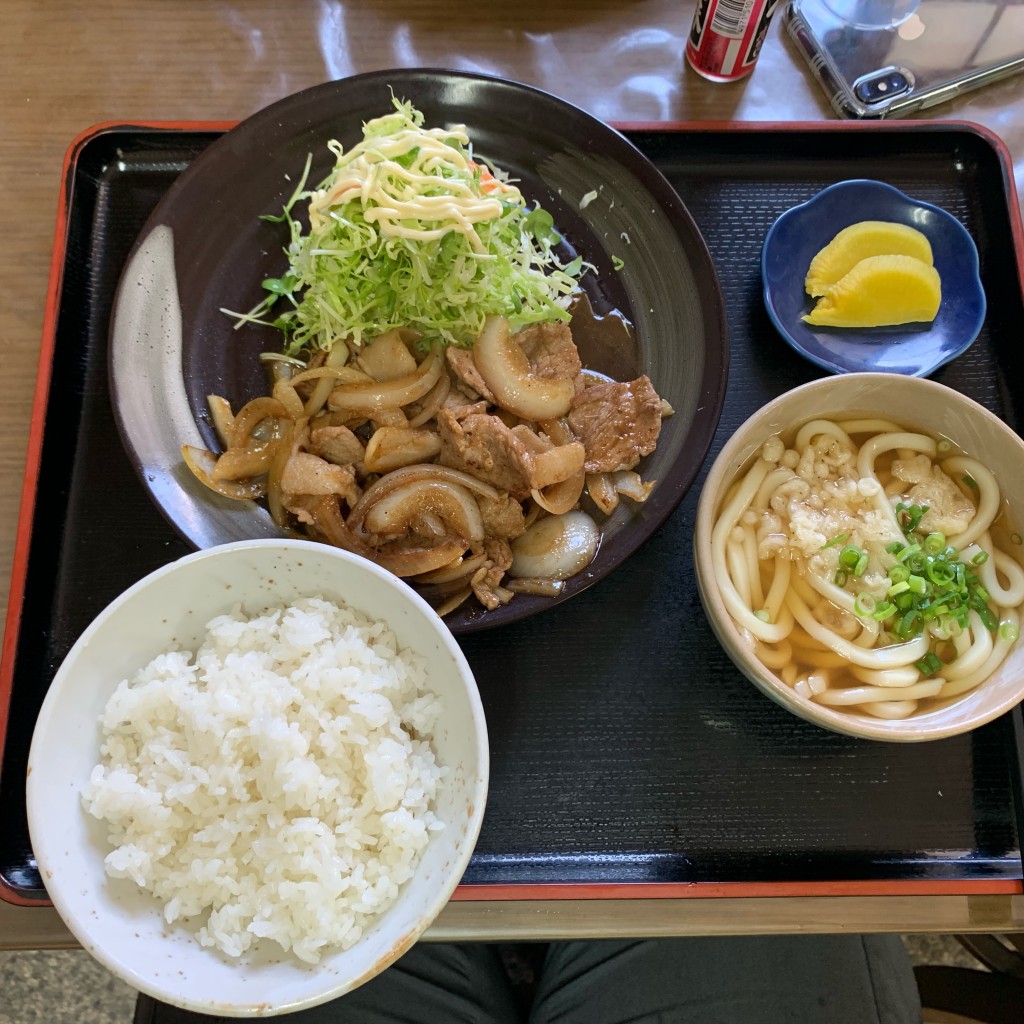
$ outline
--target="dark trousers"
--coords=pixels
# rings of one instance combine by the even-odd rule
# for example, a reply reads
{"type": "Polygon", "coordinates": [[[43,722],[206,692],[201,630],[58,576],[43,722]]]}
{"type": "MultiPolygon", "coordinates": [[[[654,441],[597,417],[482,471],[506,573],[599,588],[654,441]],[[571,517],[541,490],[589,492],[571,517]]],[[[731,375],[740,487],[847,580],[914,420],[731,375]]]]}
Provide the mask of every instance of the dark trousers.
{"type": "MultiPolygon", "coordinates": [[[[626,941],[606,940],[554,943],[549,947],[538,976],[536,996],[527,1016],[517,1010],[511,987],[495,947],[482,944],[449,945],[421,942],[389,969],[356,990],[329,1003],[287,1016],[289,1024],[529,1024],[791,1024],[920,1024],[921,1010],[911,966],[898,936],[836,936],[724,937],[626,941]]],[[[135,1024],[196,1024],[223,1020],[184,1012],[141,996],[135,1024]]]]}

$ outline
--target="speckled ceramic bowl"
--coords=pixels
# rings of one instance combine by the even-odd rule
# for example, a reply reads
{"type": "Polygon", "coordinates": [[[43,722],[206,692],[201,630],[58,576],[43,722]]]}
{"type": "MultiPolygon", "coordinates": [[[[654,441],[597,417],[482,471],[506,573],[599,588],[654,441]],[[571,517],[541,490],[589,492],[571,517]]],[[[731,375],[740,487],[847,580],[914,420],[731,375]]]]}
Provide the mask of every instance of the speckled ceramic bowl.
{"type": "Polygon", "coordinates": [[[712,563],[711,538],[716,517],[732,482],[768,438],[819,417],[842,418],[845,414],[883,417],[932,435],[948,437],[995,473],[1014,524],[1024,523],[1024,442],[1002,421],[971,399],[933,381],[890,374],[862,373],[820,379],[787,392],[759,410],[738,428],[716,459],[705,482],[698,507],[694,537],[696,573],[704,609],[721,644],[743,674],[775,702],[808,721],[837,732],[876,740],[909,742],[938,739],[972,730],[1008,711],[1024,698],[1024,639],[1018,640],[996,672],[972,691],[947,706],[899,720],[883,720],[852,709],[829,707],[803,697],[761,662],[727,610],[712,563]]]}
{"type": "Polygon", "coordinates": [[[471,670],[447,628],[426,603],[392,575],[346,552],[303,541],[263,540],[222,546],[183,558],[149,575],[108,606],[75,644],[52,683],[36,725],[28,766],[27,802],[32,845],[50,897],[66,924],[86,949],[129,984],[161,1000],[193,1011],[240,1017],[285,1013],[343,994],[379,973],[411,946],[445,905],[466,867],[478,835],[486,798],[489,761],[485,719],[471,670]],[[352,949],[326,955],[318,966],[306,965],[266,940],[236,962],[200,945],[191,927],[165,924],[157,901],[126,880],[111,880],[105,875],[106,826],[84,812],[80,792],[99,756],[99,716],[118,683],[175,643],[196,649],[209,619],[239,603],[249,612],[315,595],[342,601],[393,628],[401,647],[411,647],[425,658],[429,688],[440,696],[444,709],[432,741],[440,763],[449,767],[436,810],[448,827],[435,834],[397,902],[374,922],[352,949]]]}
{"type": "Polygon", "coordinates": [[[471,73],[424,69],[389,69],[322,84],[271,104],[210,145],[177,180],[155,209],[126,262],[112,312],[110,359],[113,408],[128,456],[155,503],[182,537],[199,549],[238,540],[281,535],[263,506],[215,496],[182,467],[181,444],[216,449],[205,396],[222,394],[236,408],[267,389],[258,353],[281,349],[281,333],[262,325],[237,329],[221,309],[250,310],[265,294],[259,282],[284,272],[288,227],[261,219],[280,210],[311,155],[310,181],[320,181],[334,161],[327,140],[353,145],[361,136],[361,123],[389,111],[392,96],[412,99],[430,125],[466,124],[475,150],[509,173],[527,198],[549,211],[567,246],[595,267],[581,279],[598,316],[618,309],[633,325],[633,335],[607,343],[581,337],[580,355],[586,367],[625,381],[645,373],[676,413],[665,421],[656,448],[639,466],[644,478],[659,481],[639,514],[624,504],[601,524],[602,543],[591,565],[568,580],[557,597],[523,594],[490,612],[469,600],[445,618],[455,635],[501,626],[547,611],[609,575],[643,544],[677,507],[698,474],[716,429],[724,400],[729,352],[724,300],[708,249],[690,214],[660,171],[629,140],[581,109],[526,85],[471,73]]]}

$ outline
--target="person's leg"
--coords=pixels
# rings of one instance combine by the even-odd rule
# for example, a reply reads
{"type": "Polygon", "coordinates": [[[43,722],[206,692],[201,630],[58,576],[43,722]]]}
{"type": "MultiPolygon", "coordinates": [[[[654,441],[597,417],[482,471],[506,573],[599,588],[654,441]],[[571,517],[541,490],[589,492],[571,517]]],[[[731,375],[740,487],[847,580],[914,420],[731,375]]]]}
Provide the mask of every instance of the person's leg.
{"type": "Polygon", "coordinates": [[[545,961],[530,1019],[532,1024],[793,1024],[920,1024],[921,1010],[910,962],[897,936],[782,936],[778,937],[723,937],[628,941],[596,941],[553,944],[545,961]]]}
{"type": "MultiPolygon", "coordinates": [[[[482,944],[466,945],[427,943],[421,942],[387,970],[353,991],[331,1002],[283,1017],[290,1024],[517,1024],[522,1019],[516,1010],[510,986],[496,948],[482,944]]],[[[221,1024],[232,1019],[190,1013],[140,996],[134,1024],[221,1024]]]]}

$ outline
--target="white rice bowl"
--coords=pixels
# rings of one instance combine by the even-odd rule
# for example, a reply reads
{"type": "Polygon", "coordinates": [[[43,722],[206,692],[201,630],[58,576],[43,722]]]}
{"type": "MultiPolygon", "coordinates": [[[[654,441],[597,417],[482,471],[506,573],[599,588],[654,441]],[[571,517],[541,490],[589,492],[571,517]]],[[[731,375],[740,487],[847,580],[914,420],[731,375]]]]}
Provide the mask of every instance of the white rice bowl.
{"type": "Polygon", "coordinates": [[[167,922],[204,915],[199,941],[234,957],[245,953],[258,937],[270,939],[309,963],[318,963],[325,946],[352,947],[369,921],[393,903],[434,831],[444,827],[431,809],[443,773],[427,741],[409,735],[429,736],[441,712],[437,697],[426,690],[422,658],[399,646],[385,625],[332,602],[310,598],[248,618],[240,608],[213,619],[199,652],[163,652],[114,692],[101,719],[104,730],[103,756],[83,791],[88,812],[110,823],[115,848],[104,860],[110,876],[131,879],[162,900],[167,922]]]}
{"type": "Polygon", "coordinates": [[[472,674],[452,636],[425,603],[391,575],[347,553],[302,541],[251,541],[194,554],[145,578],[105,610],[72,649],[51,686],[37,724],[29,761],[28,806],[33,848],[53,903],[80,942],[123,979],[158,999],[196,1011],[241,1017],[280,1013],[323,1002],[371,978],[409,948],[445,904],[468,862],[482,819],[488,763],[485,725],[472,674]]]}

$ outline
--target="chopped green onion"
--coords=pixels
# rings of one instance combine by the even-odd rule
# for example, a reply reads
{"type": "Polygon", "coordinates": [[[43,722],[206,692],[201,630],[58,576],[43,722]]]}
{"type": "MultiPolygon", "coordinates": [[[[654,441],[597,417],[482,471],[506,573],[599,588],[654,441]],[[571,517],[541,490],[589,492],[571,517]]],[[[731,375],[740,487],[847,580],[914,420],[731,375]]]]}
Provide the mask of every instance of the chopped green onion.
{"type": "Polygon", "coordinates": [[[896,605],[891,602],[887,601],[876,607],[871,616],[876,620],[883,621],[895,613],[897,609],[896,605]]]}
{"type": "MultiPolygon", "coordinates": [[[[1019,629],[1008,622],[1006,632],[998,622],[990,594],[981,581],[978,568],[989,560],[989,553],[975,549],[972,557],[962,556],[941,530],[926,532],[919,528],[929,506],[900,503],[894,507],[897,519],[905,535],[905,542],[893,541],[884,549],[894,562],[885,569],[889,583],[885,601],[876,603],[870,615],[877,621],[887,623],[888,628],[880,638],[885,642],[905,642],[925,633],[930,639],[930,650],[916,665],[925,675],[932,675],[955,656],[950,640],[961,635],[969,626],[969,614],[974,612],[988,631],[997,631],[1005,643],[1017,639],[1019,629]]],[[[856,568],[851,557],[847,556],[848,567],[856,568]]],[[[854,610],[861,615],[861,606],[855,602],[854,610]]],[[[1014,542],[1022,543],[1019,533],[1014,542]]]]}
{"type": "Polygon", "coordinates": [[[770,613],[765,609],[760,609],[754,613],[756,618],[765,623],[771,623],[771,618],[770,613]]]}
{"type": "Polygon", "coordinates": [[[911,557],[920,553],[922,549],[920,545],[916,544],[908,544],[901,549],[897,556],[899,561],[905,563],[911,557]]]}
{"type": "Polygon", "coordinates": [[[963,631],[963,627],[956,617],[950,616],[943,619],[941,624],[943,631],[948,637],[953,638],[960,636],[963,631]]]}
{"type": "Polygon", "coordinates": [[[903,503],[898,503],[895,508],[897,519],[901,527],[908,536],[916,530],[921,520],[927,512],[929,507],[921,505],[907,505],[903,503]]]}
{"type": "Polygon", "coordinates": [[[861,592],[857,596],[854,602],[854,609],[857,614],[863,616],[868,616],[873,614],[876,608],[876,602],[874,597],[870,594],[865,592],[861,592]]]}
{"type": "Polygon", "coordinates": [[[858,560],[854,569],[854,574],[857,578],[863,576],[868,567],[869,561],[867,553],[863,553],[858,560]]]}
{"type": "Polygon", "coordinates": [[[839,558],[840,565],[848,569],[854,569],[863,553],[857,546],[847,546],[841,552],[839,558]]]}
{"type": "Polygon", "coordinates": [[[937,443],[937,452],[941,454],[947,453],[953,449],[953,445],[952,442],[944,438],[937,443]]]}
{"type": "Polygon", "coordinates": [[[931,582],[937,586],[947,586],[953,583],[956,579],[956,571],[955,567],[947,562],[939,561],[931,561],[925,565],[925,571],[928,578],[931,582]]]}
{"type": "Polygon", "coordinates": [[[845,587],[849,579],[849,575],[847,571],[843,569],[838,569],[834,576],[834,584],[842,588],[845,587]]]}
{"type": "Polygon", "coordinates": [[[825,550],[837,546],[845,544],[848,539],[848,534],[840,534],[822,546],[821,550],[825,550]]]}
{"type": "Polygon", "coordinates": [[[1010,621],[1005,621],[1000,624],[999,631],[1000,639],[1004,642],[1010,644],[1015,643],[1019,636],[1019,627],[1010,621]]]}
{"type": "Polygon", "coordinates": [[[974,609],[980,617],[985,628],[992,632],[997,629],[999,624],[997,620],[987,605],[981,603],[974,609]]]}
{"type": "Polygon", "coordinates": [[[973,490],[977,490],[978,486],[976,482],[973,477],[966,473],[962,478],[962,482],[969,488],[973,490]]]}
{"type": "Polygon", "coordinates": [[[917,634],[915,628],[921,618],[921,614],[917,610],[912,608],[905,613],[898,624],[895,631],[901,638],[906,639],[917,634]]]}

